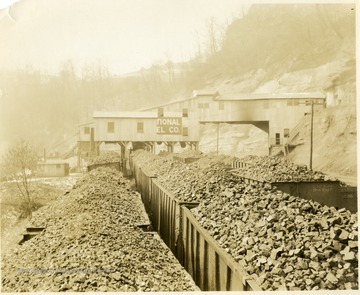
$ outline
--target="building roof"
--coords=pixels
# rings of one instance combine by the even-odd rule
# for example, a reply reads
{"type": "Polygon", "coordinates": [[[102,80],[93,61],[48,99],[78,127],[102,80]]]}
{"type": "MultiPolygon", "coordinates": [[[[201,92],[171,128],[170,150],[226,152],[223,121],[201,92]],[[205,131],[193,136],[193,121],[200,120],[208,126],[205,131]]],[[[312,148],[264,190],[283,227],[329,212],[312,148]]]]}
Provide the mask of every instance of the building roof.
{"type": "Polygon", "coordinates": [[[150,110],[166,106],[171,105],[178,103],[180,103],[194,99],[196,99],[195,97],[191,97],[189,98],[183,99],[171,101],[166,103],[160,104],[155,106],[149,107],[142,109],[139,110],[139,112],[141,112],[150,110]]]}
{"type": "Polygon", "coordinates": [[[101,111],[97,111],[93,113],[93,118],[157,118],[157,113],[153,112],[111,112],[101,111]]]}
{"type": "Polygon", "coordinates": [[[311,92],[313,93],[304,92],[302,93],[268,93],[264,94],[260,93],[238,94],[230,94],[222,95],[219,97],[214,99],[216,100],[227,101],[232,100],[230,101],[245,100],[265,100],[288,99],[325,99],[327,95],[321,92],[311,92]]]}
{"type": "MultiPolygon", "coordinates": [[[[322,92],[314,92],[308,93],[310,92],[294,93],[254,93],[242,94],[244,93],[236,94],[227,94],[216,96],[214,96],[217,92],[201,91],[202,95],[196,94],[192,97],[188,98],[169,102],[151,107],[146,108],[139,110],[140,112],[145,111],[152,110],[160,107],[164,107],[170,105],[196,99],[200,96],[208,96],[213,95],[213,98],[216,101],[232,101],[255,100],[265,100],[288,99],[326,99],[326,95],[322,92]]],[[[194,90],[193,94],[196,92],[194,90]]]]}
{"type": "Polygon", "coordinates": [[[87,121],[87,122],[80,123],[76,125],[77,127],[90,125],[94,124],[94,122],[92,119],[91,121],[87,121]]]}
{"type": "Polygon", "coordinates": [[[218,91],[219,90],[213,89],[203,89],[201,90],[194,90],[192,93],[192,97],[203,96],[211,96],[216,97],[220,95],[218,91]]]}
{"type": "Polygon", "coordinates": [[[61,159],[46,159],[46,162],[38,162],[37,165],[53,165],[57,164],[55,165],[62,164],[67,164],[67,162],[65,160],[61,159]]]}

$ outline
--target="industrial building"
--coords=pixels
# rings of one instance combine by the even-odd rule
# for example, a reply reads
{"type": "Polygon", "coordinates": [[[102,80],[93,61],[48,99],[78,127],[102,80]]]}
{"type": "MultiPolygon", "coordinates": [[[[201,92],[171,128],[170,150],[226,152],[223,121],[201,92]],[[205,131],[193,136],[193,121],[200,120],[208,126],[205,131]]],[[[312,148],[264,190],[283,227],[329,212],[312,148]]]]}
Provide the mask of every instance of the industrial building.
{"type": "Polygon", "coordinates": [[[274,154],[285,149],[283,148],[288,144],[288,140],[294,137],[292,133],[296,128],[302,118],[306,115],[312,113],[312,109],[324,108],[326,101],[326,95],[320,92],[312,93],[259,94],[221,95],[216,91],[194,91],[192,97],[184,100],[176,101],[150,108],[145,109],[142,111],[156,111],[160,112],[173,111],[180,111],[188,113],[189,121],[193,124],[219,123],[238,124],[251,124],[259,128],[268,133],[268,140],[269,154],[274,154]]]}
{"type": "Polygon", "coordinates": [[[326,106],[326,95],[320,92],[312,93],[257,94],[220,95],[218,91],[209,90],[193,91],[192,97],[159,105],[136,112],[94,112],[93,121],[80,125],[79,146],[81,152],[88,151],[88,155],[95,155],[99,153],[99,146],[103,143],[119,143],[123,156],[129,143],[142,143],[150,150],[154,152],[156,144],[164,143],[168,148],[171,153],[177,143],[183,147],[188,146],[198,150],[200,124],[214,123],[243,124],[251,124],[264,131],[268,134],[268,142],[269,154],[286,153],[286,147],[295,136],[297,131],[297,126],[304,116],[313,114],[315,110],[326,106]]]}
{"type": "Polygon", "coordinates": [[[189,120],[187,113],[171,112],[165,112],[94,112],[92,121],[78,125],[79,129],[79,137],[78,141],[79,155],[84,158],[90,158],[100,154],[100,145],[105,144],[105,145],[118,144],[122,150],[123,155],[124,149],[128,149],[140,143],[140,146],[144,146],[149,150],[155,152],[156,145],[163,144],[167,146],[168,151],[173,151],[174,146],[178,144],[182,147],[188,146],[192,149],[198,149],[199,133],[197,120],[189,120]]]}

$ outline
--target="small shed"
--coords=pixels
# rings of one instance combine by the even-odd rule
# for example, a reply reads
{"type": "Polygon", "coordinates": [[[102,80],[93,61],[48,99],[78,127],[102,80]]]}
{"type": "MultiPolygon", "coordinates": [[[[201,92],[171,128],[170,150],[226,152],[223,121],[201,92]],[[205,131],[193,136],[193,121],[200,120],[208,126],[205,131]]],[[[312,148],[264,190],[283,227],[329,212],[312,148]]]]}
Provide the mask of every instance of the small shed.
{"type": "Polygon", "coordinates": [[[39,177],[61,177],[68,176],[70,168],[69,169],[69,164],[64,162],[47,162],[45,163],[38,163],[37,166],[36,176],[39,177]]]}

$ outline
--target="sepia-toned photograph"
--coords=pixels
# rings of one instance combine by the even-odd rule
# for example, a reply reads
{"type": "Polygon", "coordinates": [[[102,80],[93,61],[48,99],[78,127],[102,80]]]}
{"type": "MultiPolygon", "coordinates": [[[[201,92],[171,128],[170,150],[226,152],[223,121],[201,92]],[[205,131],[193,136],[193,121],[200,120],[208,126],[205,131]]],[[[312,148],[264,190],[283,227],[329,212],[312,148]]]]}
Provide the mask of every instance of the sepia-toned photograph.
{"type": "Polygon", "coordinates": [[[360,13],[357,1],[145,0],[0,0],[0,181],[1,237],[1,293],[34,292],[157,292],[254,291],[258,293],[273,291],[339,291],[355,295],[359,290],[357,167],[357,56],[356,23],[360,13]]]}

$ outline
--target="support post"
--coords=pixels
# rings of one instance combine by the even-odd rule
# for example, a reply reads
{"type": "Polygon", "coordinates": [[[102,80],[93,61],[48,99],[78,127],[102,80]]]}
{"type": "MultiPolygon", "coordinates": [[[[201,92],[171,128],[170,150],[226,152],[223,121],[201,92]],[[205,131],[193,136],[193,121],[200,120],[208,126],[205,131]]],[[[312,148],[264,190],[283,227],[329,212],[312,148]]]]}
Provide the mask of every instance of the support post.
{"type": "Polygon", "coordinates": [[[311,123],[310,140],[310,170],[312,170],[312,166],[313,152],[313,124],[314,108],[314,103],[315,102],[311,101],[311,123]]]}
{"type": "Polygon", "coordinates": [[[197,151],[199,150],[199,142],[196,142],[194,143],[195,151],[197,151]]]}
{"type": "Polygon", "coordinates": [[[94,152],[96,152],[95,156],[99,156],[100,154],[100,146],[102,142],[96,142],[96,151],[94,152]]]}
{"type": "Polygon", "coordinates": [[[219,123],[217,123],[217,139],[216,152],[217,156],[219,153],[219,123]]]}
{"type": "Polygon", "coordinates": [[[95,147],[94,136],[94,128],[90,128],[90,136],[89,153],[89,159],[93,158],[94,154],[95,147]]]}
{"type": "Polygon", "coordinates": [[[124,142],[118,142],[119,146],[120,144],[121,154],[121,159],[123,162],[125,158],[125,154],[126,150],[125,152],[126,147],[126,143],[124,142]]]}
{"type": "Polygon", "coordinates": [[[80,172],[80,150],[81,146],[80,139],[80,134],[81,130],[79,126],[78,141],[77,157],[77,172],[80,172]]]}
{"type": "Polygon", "coordinates": [[[174,151],[174,147],[175,143],[171,142],[166,142],[168,152],[173,153],[174,151]]]}

